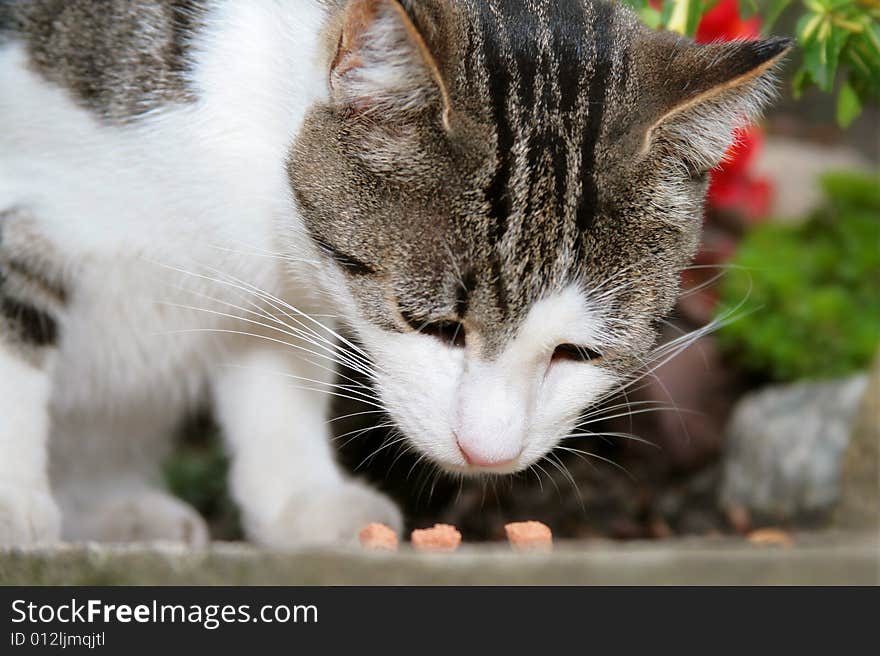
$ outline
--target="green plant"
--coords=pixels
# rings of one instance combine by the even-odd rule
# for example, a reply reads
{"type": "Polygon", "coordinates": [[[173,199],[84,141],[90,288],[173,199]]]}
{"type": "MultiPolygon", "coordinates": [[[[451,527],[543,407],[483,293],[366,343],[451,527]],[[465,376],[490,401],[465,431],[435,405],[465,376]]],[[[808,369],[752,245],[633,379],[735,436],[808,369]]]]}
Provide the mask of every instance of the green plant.
{"type": "Polygon", "coordinates": [[[163,463],[163,477],[170,491],[196,509],[208,521],[213,537],[220,539],[240,539],[241,533],[237,508],[229,496],[227,486],[228,460],[220,444],[219,436],[213,430],[187,437],[186,442],[163,463]]]}
{"type": "MultiPolygon", "coordinates": [[[[763,34],[768,34],[784,11],[797,6],[800,15],[794,34],[804,55],[793,82],[796,97],[813,84],[828,94],[838,88],[837,121],[844,128],[860,114],[864,104],[880,100],[880,0],[738,0],[742,17],[760,16],[763,34]]],[[[690,36],[695,36],[701,18],[719,4],[719,0],[622,0],[638,12],[647,25],[657,29],[666,29],[690,36]]]]}
{"type": "Polygon", "coordinates": [[[757,227],[745,237],[721,288],[720,316],[743,304],[743,315],[719,329],[719,341],[739,367],[778,381],[839,376],[867,366],[880,345],[880,175],[850,173],[827,175],[820,181],[828,202],[801,225],[794,226],[771,222],[757,227]]]}

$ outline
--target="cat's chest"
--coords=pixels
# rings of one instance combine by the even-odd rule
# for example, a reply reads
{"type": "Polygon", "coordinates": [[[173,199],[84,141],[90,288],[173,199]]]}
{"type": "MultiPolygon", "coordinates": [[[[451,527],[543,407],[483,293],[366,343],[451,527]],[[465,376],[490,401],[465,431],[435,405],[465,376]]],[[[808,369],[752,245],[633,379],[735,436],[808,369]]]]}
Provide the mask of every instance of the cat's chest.
{"type": "Polygon", "coordinates": [[[11,230],[27,231],[44,252],[52,252],[51,273],[62,275],[69,290],[61,326],[58,387],[75,395],[76,389],[91,398],[133,396],[175,380],[186,387],[216,363],[233,333],[248,332],[252,326],[240,318],[252,311],[257,290],[275,296],[298,275],[282,265],[276,227],[297,222],[283,168],[289,138],[271,132],[264,121],[226,120],[205,103],[176,107],[130,125],[105,125],[76,105],[63,91],[50,85],[27,70],[20,53],[0,50],[0,76],[10,79],[18,94],[0,99],[0,187],[0,210],[20,207],[28,218],[23,224],[1,226],[10,244],[11,230]]]}

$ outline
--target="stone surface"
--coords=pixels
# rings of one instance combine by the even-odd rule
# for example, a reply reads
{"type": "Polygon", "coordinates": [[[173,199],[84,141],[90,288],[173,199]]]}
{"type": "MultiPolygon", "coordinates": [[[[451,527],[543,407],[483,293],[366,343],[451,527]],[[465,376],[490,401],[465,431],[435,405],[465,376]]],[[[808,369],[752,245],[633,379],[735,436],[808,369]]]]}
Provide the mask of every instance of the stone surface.
{"type": "Polygon", "coordinates": [[[723,508],[745,507],[756,517],[776,521],[784,521],[801,517],[820,516],[830,511],[840,495],[841,461],[849,440],[853,420],[867,384],[866,375],[836,381],[800,383],[770,387],[744,397],[737,406],[727,428],[720,499],[723,508]]]}
{"type": "Polygon", "coordinates": [[[395,554],[366,552],[358,550],[270,552],[235,543],[215,543],[206,549],[193,550],[167,545],[137,545],[125,546],[79,545],[0,551],[0,585],[419,585],[531,585],[535,584],[586,585],[714,584],[719,585],[806,584],[880,584],[880,542],[876,533],[837,533],[827,532],[820,534],[794,534],[792,547],[754,546],[743,538],[709,538],[620,543],[604,541],[560,542],[553,553],[514,553],[505,545],[466,545],[455,554],[415,553],[408,545],[395,554]]]}
{"type": "Polygon", "coordinates": [[[775,220],[792,223],[801,221],[822,202],[822,193],[817,181],[821,175],[830,171],[849,170],[870,170],[872,166],[868,159],[854,149],[844,145],[822,145],[803,140],[778,136],[768,136],[754,164],[754,174],[768,177],[773,181],[774,189],[770,213],[775,220]]]}
{"type": "Polygon", "coordinates": [[[843,458],[841,494],[834,516],[835,521],[838,525],[849,527],[880,528],[880,355],[878,355],[856,417],[854,421],[850,441],[843,458]]]}

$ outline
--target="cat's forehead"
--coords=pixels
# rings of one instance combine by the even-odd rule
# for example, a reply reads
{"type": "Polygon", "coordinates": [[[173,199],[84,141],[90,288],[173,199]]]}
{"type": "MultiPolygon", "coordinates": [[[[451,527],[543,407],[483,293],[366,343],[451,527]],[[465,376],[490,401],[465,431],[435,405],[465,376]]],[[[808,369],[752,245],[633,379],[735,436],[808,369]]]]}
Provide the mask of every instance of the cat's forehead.
{"type": "Polygon", "coordinates": [[[401,310],[415,323],[455,319],[478,331],[489,355],[505,347],[535,305],[566,289],[579,289],[587,298],[599,287],[608,313],[624,318],[630,333],[639,331],[672,306],[680,271],[697,247],[706,173],[726,151],[733,125],[759,108],[767,93],[764,75],[780,56],[784,42],[698,46],[673,34],[648,30],[631,11],[607,0],[400,0],[396,3],[365,0],[343,25],[331,63],[330,103],[316,107],[298,140],[289,170],[311,234],[376,274],[349,281],[364,313],[388,330],[401,329],[401,310]]]}
{"type": "Polygon", "coordinates": [[[626,40],[619,36],[629,29],[628,16],[619,17],[612,3],[522,0],[491,2],[480,0],[459,5],[469,13],[455,76],[453,103],[460,102],[486,126],[490,146],[483,170],[473,176],[475,201],[462,219],[468,223],[466,234],[481,236],[462,245],[460,266],[476,269],[484,302],[474,307],[485,314],[484,324],[495,324],[498,331],[511,330],[535,302],[587,276],[587,240],[596,217],[603,211],[602,179],[609,167],[600,143],[615,115],[614,109],[626,85],[628,66],[626,40]]]}

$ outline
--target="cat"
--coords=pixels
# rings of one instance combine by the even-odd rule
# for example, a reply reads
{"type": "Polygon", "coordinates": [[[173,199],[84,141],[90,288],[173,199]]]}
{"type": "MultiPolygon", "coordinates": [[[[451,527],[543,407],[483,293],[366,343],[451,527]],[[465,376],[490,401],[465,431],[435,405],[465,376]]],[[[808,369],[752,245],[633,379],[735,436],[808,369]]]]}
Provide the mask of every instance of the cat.
{"type": "Polygon", "coordinates": [[[272,546],[349,541],[367,522],[380,521],[400,530],[404,518],[389,499],[339,470],[330,438],[328,400],[334,393],[357,400],[378,419],[387,413],[407,447],[453,475],[503,474],[523,470],[552,450],[588,408],[620,386],[650,355],[657,321],[673,306],[681,272],[697,249],[708,172],[720,162],[738,126],[756,118],[773,93],[773,75],[790,44],[781,38],[701,45],[671,33],[648,30],[626,7],[604,0],[11,0],[0,1],[0,498],[0,544],[68,540],[177,540],[199,545],[210,539],[203,519],[160,487],[159,465],[180,418],[199,403],[211,402],[231,457],[230,485],[250,541],[272,546]],[[337,364],[368,376],[370,388],[336,375],[337,364]],[[344,325],[357,341],[336,333],[344,325]]]}

